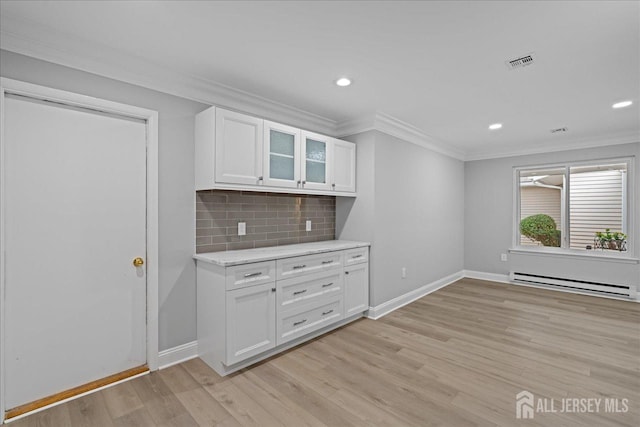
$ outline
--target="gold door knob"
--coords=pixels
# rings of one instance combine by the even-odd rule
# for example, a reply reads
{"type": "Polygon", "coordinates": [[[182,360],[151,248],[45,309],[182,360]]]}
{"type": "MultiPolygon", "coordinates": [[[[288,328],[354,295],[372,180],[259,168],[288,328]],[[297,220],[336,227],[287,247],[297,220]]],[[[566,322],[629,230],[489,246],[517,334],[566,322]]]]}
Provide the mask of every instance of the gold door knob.
{"type": "Polygon", "coordinates": [[[144,263],[144,262],[143,258],[139,257],[135,257],[133,261],[133,265],[136,267],[139,267],[143,265],[144,263]]]}

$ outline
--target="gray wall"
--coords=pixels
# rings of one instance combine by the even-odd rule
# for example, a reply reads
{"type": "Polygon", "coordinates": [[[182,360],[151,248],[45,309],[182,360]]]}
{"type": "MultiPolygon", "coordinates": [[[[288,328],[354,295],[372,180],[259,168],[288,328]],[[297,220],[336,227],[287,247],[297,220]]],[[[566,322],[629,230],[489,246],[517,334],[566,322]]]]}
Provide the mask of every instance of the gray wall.
{"type": "Polygon", "coordinates": [[[195,210],[194,173],[194,115],[209,106],[147,89],[5,51],[0,51],[0,76],[150,109],[159,111],[159,346],[161,350],[196,340],[195,294],[195,266],[191,257],[194,251],[194,224],[195,210]]]}
{"type": "Polygon", "coordinates": [[[346,138],[357,144],[357,200],[353,201],[338,198],[336,207],[337,237],[344,239],[366,240],[371,242],[371,287],[370,306],[376,306],[463,269],[464,221],[464,166],[462,162],[377,131],[372,131],[346,138]],[[400,277],[403,266],[408,270],[405,280],[400,277]]]}
{"type": "Polygon", "coordinates": [[[635,221],[636,258],[638,254],[640,217],[640,201],[638,195],[640,188],[640,143],[621,145],[497,159],[465,162],[465,269],[496,274],[508,274],[511,268],[517,268],[526,272],[544,272],[594,280],[598,279],[615,280],[627,283],[638,283],[640,279],[640,268],[638,264],[616,263],[603,260],[579,259],[534,255],[510,254],[508,262],[501,262],[500,253],[506,253],[511,246],[514,222],[513,215],[513,168],[518,166],[539,165],[562,162],[635,156],[635,191],[633,195],[635,207],[635,221]]]}

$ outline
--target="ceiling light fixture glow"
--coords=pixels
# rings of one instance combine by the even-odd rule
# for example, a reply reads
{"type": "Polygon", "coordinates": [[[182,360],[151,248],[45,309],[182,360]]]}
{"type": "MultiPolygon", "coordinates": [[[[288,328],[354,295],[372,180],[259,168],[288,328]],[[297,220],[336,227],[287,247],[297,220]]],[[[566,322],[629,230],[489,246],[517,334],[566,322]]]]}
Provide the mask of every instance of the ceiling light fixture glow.
{"type": "Polygon", "coordinates": [[[490,130],[496,130],[502,128],[502,124],[500,123],[494,123],[496,124],[491,124],[489,127],[490,130]]]}
{"type": "Polygon", "coordinates": [[[351,84],[351,80],[345,77],[339,79],[335,82],[336,84],[337,85],[343,87],[349,86],[351,84]]]}
{"type": "Polygon", "coordinates": [[[616,103],[612,105],[612,108],[617,109],[627,107],[633,104],[633,102],[628,100],[626,101],[624,101],[616,103]]]}

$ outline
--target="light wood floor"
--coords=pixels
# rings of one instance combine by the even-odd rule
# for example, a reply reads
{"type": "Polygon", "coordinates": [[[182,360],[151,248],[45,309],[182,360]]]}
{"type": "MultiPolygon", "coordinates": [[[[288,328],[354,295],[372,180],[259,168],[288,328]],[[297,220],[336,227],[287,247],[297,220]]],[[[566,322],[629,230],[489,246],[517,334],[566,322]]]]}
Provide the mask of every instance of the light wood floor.
{"type": "Polygon", "coordinates": [[[464,279],[375,321],[363,319],[231,376],[221,378],[198,358],[133,380],[11,423],[13,427],[32,426],[277,426],[442,426],[636,426],[640,425],[640,304],[464,279]],[[526,389],[538,397],[555,398],[555,409],[559,411],[561,398],[629,398],[628,413],[604,413],[604,402],[599,413],[536,413],[533,420],[515,419],[515,394],[526,389]]]}

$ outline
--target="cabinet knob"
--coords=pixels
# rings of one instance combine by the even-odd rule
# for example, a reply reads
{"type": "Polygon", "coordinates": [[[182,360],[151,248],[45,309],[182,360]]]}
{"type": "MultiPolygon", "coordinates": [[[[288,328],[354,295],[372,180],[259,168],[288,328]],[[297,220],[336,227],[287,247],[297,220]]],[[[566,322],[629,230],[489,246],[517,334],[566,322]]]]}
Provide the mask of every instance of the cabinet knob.
{"type": "Polygon", "coordinates": [[[276,288],[271,288],[272,293],[273,292],[276,292],[276,288]]]}
{"type": "Polygon", "coordinates": [[[259,176],[258,179],[259,181],[263,181],[263,176],[259,176]]]}
{"type": "Polygon", "coordinates": [[[346,271],[344,272],[346,276],[347,275],[349,274],[349,271],[346,271]]]}
{"type": "Polygon", "coordinates": [[[336,184],[334,183],[333,182],[332,187],[335,189],[336,184]]]}

